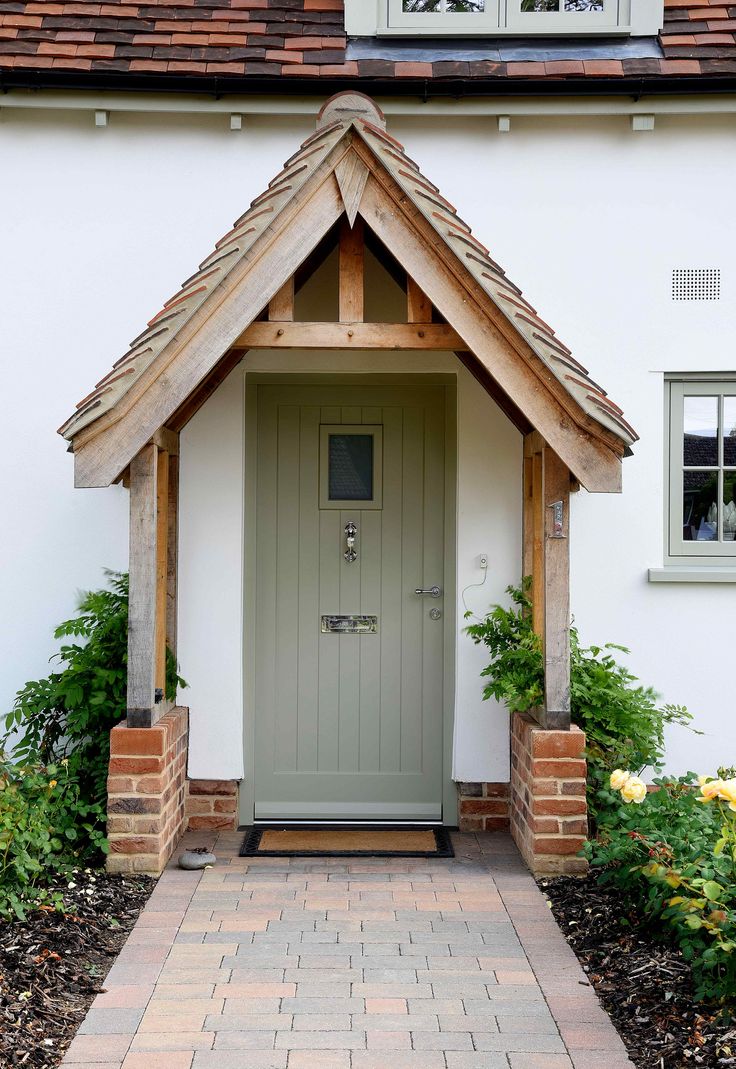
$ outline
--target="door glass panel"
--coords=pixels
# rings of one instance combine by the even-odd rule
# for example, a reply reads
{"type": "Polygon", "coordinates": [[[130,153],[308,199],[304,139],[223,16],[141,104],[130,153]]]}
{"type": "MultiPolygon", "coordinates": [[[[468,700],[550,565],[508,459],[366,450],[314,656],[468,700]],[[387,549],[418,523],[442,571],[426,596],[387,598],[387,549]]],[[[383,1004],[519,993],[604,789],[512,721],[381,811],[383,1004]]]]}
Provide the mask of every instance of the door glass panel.
{"type": "Polygon", "coordinates": [[[725,396],[723,403],[723,419],[724,425],[723,429],[724,439],[724,464],[728,465],[736,466],[736,396],[725,396]]]}
{"type": "Polygon", "coordinates": [[[370,501],[373,497],[373,434],[329,434],[328,474],[329,499],[333,501],[370,501]]]}
{"type": "Polygon", "coordinates": [[[719,464],[718,453],[718,397],[684,396],[684,428],[683,461],[684,465],[690,467],[715,465],[719,464]]]}
{"type": "Polygon", "coordinates": [[[685,471],[683,475],[683,540],[688,541],[713,541],[717,539],[718,473],[709,471],[685,471]]]}

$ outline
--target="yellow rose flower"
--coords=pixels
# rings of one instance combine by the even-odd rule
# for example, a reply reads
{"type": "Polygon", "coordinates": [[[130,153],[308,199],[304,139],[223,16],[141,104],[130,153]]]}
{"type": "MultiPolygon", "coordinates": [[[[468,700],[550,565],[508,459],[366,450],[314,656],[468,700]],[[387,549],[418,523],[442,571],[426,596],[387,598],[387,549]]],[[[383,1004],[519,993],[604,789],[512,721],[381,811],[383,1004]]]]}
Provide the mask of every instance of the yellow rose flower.
{"type": "Polygon", "coordinates": [[[52,789],[57,785],[57,781],[53,779],[49,781],[49,788],[52,789]]]}
{"type": "Polygon", "coordinates": [[[718,797],[728,802],[730,811],[736,812],[736,779],[731,779],[726,781],[721,781],[721,787],[718,794],[718,797]]]}
{"type": "Polygon", "coordinates": [[[697,778],[698,785],[702,787],[704,785],[713,779],[714,777],[707,775],[702,775],[697,778]]]}
{"type": "Polygon", "coordinates": [[[621,790],[625,784],[631,777],[631,773],[620,769],[615,769],[610,777],[610,787],[615,790],[621,790]]]}
{"type": "Polygon", "coordinates": [[[701,801],[709,802],[718,796],[723,784],[723,782],[719,779],[712,779],[701,785],[701,801]]]}
{"type": "Polygon", "coordinates": [[[624,801],[628,804],[632,802],[636,804],[641,804],[647,796],[647,788],[643,781],[639,778],[634,776],[630,776],[621,788],[621,794],[624,801]]]}

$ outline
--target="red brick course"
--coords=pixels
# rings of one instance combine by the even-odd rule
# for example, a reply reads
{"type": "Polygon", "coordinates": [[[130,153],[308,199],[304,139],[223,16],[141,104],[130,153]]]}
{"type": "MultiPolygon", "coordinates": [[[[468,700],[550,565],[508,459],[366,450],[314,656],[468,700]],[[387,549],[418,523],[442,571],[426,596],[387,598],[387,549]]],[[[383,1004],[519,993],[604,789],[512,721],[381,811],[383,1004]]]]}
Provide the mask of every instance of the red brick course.
{"type": "Polygon", "coordinates": [[[188,795],[186,803],[187,826],[189,830],[234,830],[237,826],[237,785],[235,781],[212,780],[190,780],[188,786],[188,795]]]}
{"type": "Polygon", "coordinates": [[[459,798],[458,823],[460,831],[486,831],[509,830],[509,783],[475,783],[459,782],[458,787],[459,798]]]}
{"type": "Polygon", "coordinates": [[[586,862],[578,855],[587,834],[585,735],[574,725],[569,732],[541,729],[529,714],[514,714],[512,720],[511,743],[511,832],[524,860],[535,874],[578,873],[586,871],[586,862]]]}

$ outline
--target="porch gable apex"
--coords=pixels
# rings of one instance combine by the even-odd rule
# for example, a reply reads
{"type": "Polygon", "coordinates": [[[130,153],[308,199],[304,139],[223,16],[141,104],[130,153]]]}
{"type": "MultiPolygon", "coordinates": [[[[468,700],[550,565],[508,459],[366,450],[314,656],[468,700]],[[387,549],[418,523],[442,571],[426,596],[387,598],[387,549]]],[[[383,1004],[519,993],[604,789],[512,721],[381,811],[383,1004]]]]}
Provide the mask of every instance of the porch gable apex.
{"type": "Polygon", "coordinates": [[[358,93],[342,93],[326,102],[319,115],[316,129],[241,218],[164,307],[60,429],[75,452],[75,483],[79,486],[104,486],[115,480],[145,444],[199,386],[344,212],[352,226],[359,213],[465,342],[475,358],[549,442],[580,481],[591,490],[619,490],[621,457],[637,437],[619,410],[556,337],[436,188],[386,131],[382,113],[372,101],[358,93]],[[476,311],[474,330],[463,312],[470,303],[476,311]],[[438,284],[437,265],[448,276],[438,284]],[[425,261],[435,266],[432,278],[425,261]]]}

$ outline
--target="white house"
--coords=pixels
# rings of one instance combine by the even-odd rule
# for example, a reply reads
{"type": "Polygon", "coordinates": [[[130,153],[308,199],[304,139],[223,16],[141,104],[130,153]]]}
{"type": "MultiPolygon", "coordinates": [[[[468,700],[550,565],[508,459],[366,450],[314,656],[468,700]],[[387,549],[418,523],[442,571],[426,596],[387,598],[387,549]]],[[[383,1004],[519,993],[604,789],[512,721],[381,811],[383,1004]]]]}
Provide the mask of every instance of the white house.
{"type": "Polygon", "coordinates": [[[566,647],[570,609],[585,641],[629,645],[632,671],[695,714],[698,737],[679,729],[668,740],[669,768],[709,772],[735,759],[728,661],[736,575],[735,227],[729,199],[736,165],[736,9],[684,0],[620,0],[275,0],[226,0],[199,4],[0,3],[4,420],[11,446],[4,453],[5,544],[2,694],[7,708],[17,687],[46,670],[52,625],[71,610],[77,589],[99,586],[103,567],[131,568],[129,723],[112,733],[110,828],[116,867],[159,868],[184,825],[207,828],[264,820],[424,820],[491,828],[512,820],[518,841],[535,867],[570,868],[584,825],[580,732],[570,731],[566,647]],[[545,639],[548,690],[539,728],[517,718],[511,775],[508,712],[480,698],[484,653],[463,632],[465,607],[480,615],[523,575],[534,573],[536,622],[545,639]],[[189,713],[159,700],[165,642],[177,650],[189,713]]]}

